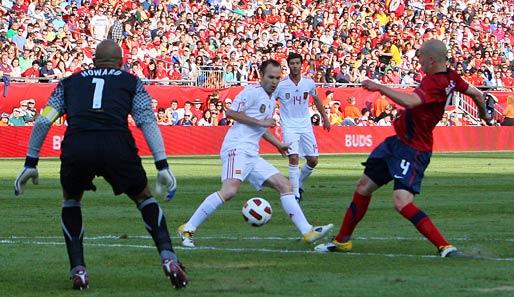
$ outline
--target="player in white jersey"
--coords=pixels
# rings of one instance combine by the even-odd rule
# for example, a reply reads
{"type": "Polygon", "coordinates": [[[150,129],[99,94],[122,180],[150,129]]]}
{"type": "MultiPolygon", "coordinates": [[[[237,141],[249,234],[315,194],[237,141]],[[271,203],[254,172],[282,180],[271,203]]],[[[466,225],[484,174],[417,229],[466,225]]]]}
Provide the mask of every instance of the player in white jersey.
{"type": "Polygon", "coordinates": [[[279,192],[282,206],[295,225],[303,235],[304,241],[310,244],[323,237],[333,228],[332,224],[314,227],[306,219],[302,210],[296,201],[292,191],[292,185],[276,168],[259,155],[259,142],[262,137],[275,146],[285,156],[290,145],[278,140],[269,129],[277,124],[272,115],[275,104],[273,94],[280,80],[281,66],[276,60],[268,60],[261,63],[260,70],[261,84],[248,86],[236,97],[232,105],[227,111],[227,117],[235,119],[235,124],[230,128],[225,137],[220,154],[222,162],[222,185],[221,189],[207,196],[188,221],[179,227],[178,232],[184,246],[195,247],[193,236],[199,226],[220,206],[235,196],[242,182],[248,180],[258,191],[264,186],[272,187],[279,192]]]}
{"type": "Polygon", "coordinates": [[[288,76],[281,80],[274,95],[280,102],[280,114],[284,143],[291,143],[288,153],[289,163],[288,167],[289,179],[293,186],[293,191],[297,200],[300,201],[303,199],[303,191],[302,186],[305,180],[310,176],[317,164],[319,153],[310,118],[309,107],[310,95],[322,118],[323,126],[328,132],[331,128],[329,120],[324,110],[322,101],[317,95],[315,82],[310,78],[301,76],[303,57],[297,53],[289,53],[287,61],[290,72],[288,76]],[[299,167],[299,157],[303,157],[307,160],[300,171],[299,167]]]}

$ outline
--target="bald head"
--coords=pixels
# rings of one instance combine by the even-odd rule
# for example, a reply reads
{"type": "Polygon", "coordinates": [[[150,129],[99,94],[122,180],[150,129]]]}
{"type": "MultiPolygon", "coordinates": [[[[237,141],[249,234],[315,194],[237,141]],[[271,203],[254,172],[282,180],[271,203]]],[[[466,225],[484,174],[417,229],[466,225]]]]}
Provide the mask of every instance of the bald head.
{"type": "Polygon", "coordinates": [[[106,67],[121,68],[122,64],[122,51],[120,47],[117,43],[112,40],[104,40],[97,45],[95,55],[94,62],[96,67],[106,67]]]}
{"type": "Polygon", "coordinates": [[[445,63],[447,59],[447,50],[446,46],[442,41],[435,39],[431,39],[429,40],[424,42],[421,47],[420,50],[422,53],[428,56],[433,57],[436,61],[441,63],[445,63]]]}
{"type": "Polygon", "coordinates": [[[422,68],[423,72],[430,74],[441,72],[445,72],[447,70],[446,66],[447,58],[447,51],[446,46],[441,40],[431,39],[423,43],[417,54],[422,68]]]}

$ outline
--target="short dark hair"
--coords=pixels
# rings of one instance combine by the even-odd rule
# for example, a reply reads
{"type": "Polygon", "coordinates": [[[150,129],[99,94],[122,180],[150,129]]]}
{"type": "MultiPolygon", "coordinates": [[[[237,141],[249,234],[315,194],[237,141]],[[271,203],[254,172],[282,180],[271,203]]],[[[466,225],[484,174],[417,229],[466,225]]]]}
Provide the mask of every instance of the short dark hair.
{"type": "Polygon", "coordinates": [[[260,72],[264,73],[268,66],[269,65],[276,67],[281,67],[281,65],[278,61],[271,59],[265,61],[260,65],[259,70],[260,72]]]}
{"type": "Polygon", "coordinates": [[[303,62],[303,56],[295,52],[291,52],[291,54],[290,52],[287,58],[287,62],[289,65],[290,60],[295,59],[300,59],[300,62],[303,62]]]}

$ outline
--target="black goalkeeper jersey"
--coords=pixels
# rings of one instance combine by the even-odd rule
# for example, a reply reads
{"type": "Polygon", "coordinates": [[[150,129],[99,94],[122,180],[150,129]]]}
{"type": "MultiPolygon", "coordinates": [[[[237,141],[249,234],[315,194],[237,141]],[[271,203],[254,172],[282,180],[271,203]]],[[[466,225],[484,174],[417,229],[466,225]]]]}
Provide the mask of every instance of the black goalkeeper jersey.
{"type": "Polygon", "coordinates": [[[70,135],[78,132],[89,131],[116,131],[120,132],[125,131],[129,134],[127,119],[128,115],[132,113],[133,99],[136,93],[137,85],[138,81],[136,77],[124,71],[113,68],[96,68],[79,72],[61,81],[63,93],[64,107],[67,118],[68,128],[65,134],[70,135]]]}

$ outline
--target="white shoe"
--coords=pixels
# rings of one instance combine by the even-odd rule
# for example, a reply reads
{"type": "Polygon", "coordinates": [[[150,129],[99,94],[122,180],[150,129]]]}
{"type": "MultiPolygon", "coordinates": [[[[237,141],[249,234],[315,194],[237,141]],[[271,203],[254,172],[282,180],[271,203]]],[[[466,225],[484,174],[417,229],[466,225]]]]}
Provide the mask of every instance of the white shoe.
{"type": "Polygon", "coordinates": [[[442,246],[438,248],[439,253],[442,258],[451,257],[453,257],[457,255],[458,251],[459,250],[455,247],[451,245],[446,245],[448,246],[442,246]]]}
{"type": "Polygon", "coordinates": [[[327,224],[329,225],[321,226],[316,226],[312,227],[310,231],[302,236],[304,240],[306,244],[311,244],[318,240],[323,238],[332,230],[334,225],[332,224],[327,224]]]}
{"type": "Polygon", "coordinates": [[[178,228],[177,233],[180,238],[182,242],[182,245],[186,247],[190,247],[194,248],[195,247],[194,238],[194,231],[187,231],[184,229],[185,225],[185,223],[178,228]]]}
{"type": "Polygon", "coordinates": [[[317,245],[314,249],[315,251],[320,253],[333,252],[348,252],[352,250],[352,243],[351,241],[343,242],[339,242],[334,239],[331,242],[317,245]]]}

